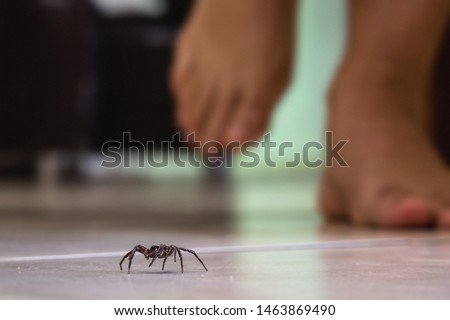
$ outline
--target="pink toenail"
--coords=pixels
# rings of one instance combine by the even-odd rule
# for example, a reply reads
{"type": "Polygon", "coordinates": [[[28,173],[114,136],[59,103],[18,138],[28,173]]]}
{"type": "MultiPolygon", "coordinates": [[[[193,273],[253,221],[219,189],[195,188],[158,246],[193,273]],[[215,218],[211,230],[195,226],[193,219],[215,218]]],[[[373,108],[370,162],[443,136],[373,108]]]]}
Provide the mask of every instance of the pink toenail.
{"type": "Polygon", "coordinates": [[[426,206],[424,202],[418,199],[408,199],[401,202],[392,208],[384,212],[383,221],[386,226],[400,227],[419,226],[424,226],[430,223],[432,218],[432,212],[428,206],[426,206]]]}
{"type": "Polygon", "coordinates": [[[439,227],[446,228],[450,228],[450,209],[449,209],[440,213],[438,217],[438,223],[439,227]]]}

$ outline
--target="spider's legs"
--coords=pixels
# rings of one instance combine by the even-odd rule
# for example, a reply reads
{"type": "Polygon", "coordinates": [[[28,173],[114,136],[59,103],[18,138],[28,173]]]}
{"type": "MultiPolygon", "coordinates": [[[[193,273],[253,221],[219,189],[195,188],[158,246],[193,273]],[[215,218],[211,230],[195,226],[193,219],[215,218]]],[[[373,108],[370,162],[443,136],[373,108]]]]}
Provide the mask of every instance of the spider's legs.
{"type": "Polygon", "coordinates": [[[176,248],[177,253],[178,252],[180,260],[181,269],[182,273],[184,273],[183,266],[183,260],[181,252],[179,248],[176,248]]]}
{"type": "Polygon", "coordinates": [[[154,262],[157,258],[157,256],[154,256],[152,259],[151,263],[149,265],[149,269],[151,267],[154,262]]]}
{"type": "Polygon", "coordinates": [[[203,262],[196,253],[195,251],[188,249],[179,247],[178,249],[181,250],[188,252],[194,255],[199,261],[203,266],[206,271],[208,271],[208,270],[203,262]]]}
{"type": "MultiPolygon", "coordinates": [[[[136,251],[134,249],[130,251],[122,258],[122,260],[120,262],[120,270],[123,270],[122,265],[122,264],[126,258],[130,256],[130,255],[135,253],[132,251],[136,251]]],[[[133,258],[130,258],[130,262],[131,260],[133,258]]]]}
{"type": "Polygon", "coordinates": [[[163,261],[162,268],[163,271],[164,269],[165,263],[167,259],[167,257],[165,257],[163,261]]]}
{"type": "Polygon", "coordinates": [[[147,249],[143,246],[141,245],[137,245],[123,257],[120,263],[120,268],[122,271],[122,264],[127,257],[128,257],[129,261],[128,268],[128,274],[130,273],[130,269],[131,267],[132,261],[136,252],[142,253],[143,255],[146,250],[147,249]]]}

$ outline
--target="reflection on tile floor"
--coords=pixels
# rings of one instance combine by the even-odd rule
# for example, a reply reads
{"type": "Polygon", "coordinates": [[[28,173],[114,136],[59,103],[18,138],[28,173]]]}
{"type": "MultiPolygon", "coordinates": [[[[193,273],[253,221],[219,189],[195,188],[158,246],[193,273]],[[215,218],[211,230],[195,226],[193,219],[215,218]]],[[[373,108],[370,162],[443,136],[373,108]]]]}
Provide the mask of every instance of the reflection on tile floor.
{"type": "MultiPolygon", "coordinates": [[[[298,207],[285,193],[279,207],[274,196],[267,206],[253,211],[251,206],[243,200],[239,206],[232,202],[226,192],[222,209],[232,204],[234,209],[205,221],[207,211],[187,216],[196,223],[182,225],[184,220],[173,212],[151,212],[146,216],[141,212],[130,210],[121,214],[112,210],[116,223],[110,223],[107,209],[90,217],[89,212],[96,212],[96,205],[83,198],[79,198],[78,210],[83,207],[83,213],[79,215],[65,207],[61,198],[57,201],[60,212],[41,214],[52,203],[40,204],[40,213],[33,212],[39,205],[39,196],[29,205],[16,206],[11,198],[0,205],[0,298],[7,299],[270,299],[450,299],[450,234],[436,231],[402,231],[363,229],[337,225],[324,225],[315,211],[302,200],[298,207]],[[139,243],[147,246],[163,243],[199,249],[199,253],[210,271],[205,272],[196,259],[188,254],[184,255],[185,274],[181,274],[179,264],[168,259],[165,272],[161,272],[161,259],[148,270],[148,263],[140,254],[135,257],[131,275],[119,270],[120,252],[126,252],[139,243]],[[253,250],[232,250],[228,253],[206,252],[210,247],[239,246],[277,244],[284,243],[314,243],[316,248],[289,250],[281,250],[274,247],[265,251],[253,250]],[[112,256],[58,260],[7,262],[6,257],[119,252],[112,256]],[[358,248],[358,240],[387,239],[382,246],[378,241],[358,248]],[[346,240],[350,245],[337,245],[333,250],[320,245],[346,240]]],[[[269,195],[258,194],[257,187],[250,185],[247,193],[256,198],[269,195]]],[[[295,190],[313,190],[312,186],[307,180],[295,190]]],[[[293,186],[286,183],[279,188],[289,189],[294,198],[293,186]]],[[[142,201],[138,208],[151,208],[151,201],[144,207],[142,201]]],[[[270,188],[265,184],[261,192],[270,192],[270,188]]],[[[97,194],[106,194],[100,189],[97,194]]]]}

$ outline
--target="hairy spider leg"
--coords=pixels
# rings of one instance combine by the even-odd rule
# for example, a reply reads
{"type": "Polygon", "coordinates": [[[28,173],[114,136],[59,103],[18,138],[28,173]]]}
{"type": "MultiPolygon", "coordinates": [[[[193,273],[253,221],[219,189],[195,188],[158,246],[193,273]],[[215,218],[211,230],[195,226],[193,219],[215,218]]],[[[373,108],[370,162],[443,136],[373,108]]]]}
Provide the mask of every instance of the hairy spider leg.
{"type": "Polygon", "coordinates": [[[181,269],[182,273],[184,273],[183,262],[183,260],[181,252],[179,248],[178,247],[174,247],[175,249],[178,253],[180,260],[181,269]]]}
{"type": "Polygon", "coordinates": [[[166,259],[167,261],[167,258],[173,254],[174,258],[174,262],[176,263],[176,256],[177,252],[173,247],[170,253],[170,254],[167,255],[163,261],[162,270],[164,270],[166,259]]]}
{"type": "Polygon", "coordinates": [[[199,261],[203,266],[206,271],[208,271],[208,270],[203,262],[196,253],[195,251],[188,249],[180,247],[177,249],[182,250],[188,252],[194,255],[199,261]]]}
{"type": "Polygon", "coordinates": [[[128,273],[130,273],[130,269],[131,267],[132,261],[136,252],[142,253],[143,255],[146,250],[147,249],[143,246],[141,245],[137,245],[123,257],[120,263],[120,269],[123,270],[122,268],[122,264],[124,260],[128,257],[129,261],[128,268],[128,273]]]}
{"type": "Polygon", "coordinates": [[[134,249],[130,251],[122,258],[122,260],[120,262],[120,270],[123,270],[122,265],[122,264],[127,257],[131,255],[134,249]]]}
{"type": "Polygon", "coordinates": [[[158,257],[156,256],[155,255],[152,259],[151,263],[149,265],[149,269],[151,267],[154,262],[158,257]]]}

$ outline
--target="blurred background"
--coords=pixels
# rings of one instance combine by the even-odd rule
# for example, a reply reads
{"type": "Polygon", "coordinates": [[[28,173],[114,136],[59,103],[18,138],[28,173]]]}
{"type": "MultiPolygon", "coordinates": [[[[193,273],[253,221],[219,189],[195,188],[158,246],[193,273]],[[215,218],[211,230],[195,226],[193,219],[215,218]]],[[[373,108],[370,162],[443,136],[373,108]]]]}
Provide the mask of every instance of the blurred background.
{"type": "Polygon", "coordinates": [[[171,59],[172,44],[192,5],[189,0],[16,0],[1,2],[0,7],[0,69],[0,212],[3,221],[18,223],[26,221],[36,224],[79,222],[83,227],[111,225],[138,227],[149,221],[149,227],[172,227],[201,226],[208,230],[227,229],[266,232],[276,230],[307,231],[301,222],[292,224],[292,217],[300,215],[319,221],[315,206],[315,193],[320,170],[301,167],[286,169],[283,164],[295,152],[300,152],[304,142],[323,140],[326,89],[341,56],[345,37],[345,1],[305,0],[298,6],[297,51],[293,83],[279,104],[271,127],[272,139],[278,142],[293,141],[294,147],[283,157],[271,155],[281,165],[270,169],[263,164],[255,168],[247,169],[236,166],[232,169],[179,168],[172,164],[165,168],[102,169],[100,147],[107,140],[121,140],[124,131],[131,132],[133,140],[158,142],[169,141],[177,130],[173,123],[173,105],[167,86],[167,74],[171,59]]]}
{"type": "MultiPolygon", "coordinates": [[[[448,264],[450,257],[448,234],[424,230],[399,231],[324,224],[316,207],[316,193],[321,170],[299,166],[287,169],[284,164],[309,141],[323,142],[327,89],[343,52],[346,34],[346,0],[299,0],[297,16],[297,45],[293,82],[280,101],[271,123],[271,140],[280,143],[293,142],[294,147],[281,156],[274,151],[270,158],[278,164],[274,169],[262,163],[254,168],[209,168],[177,167],[173,158],[165,168],[138,167],[138,155],[134,154],[130,168],[102,169],[101,145],[110,140],[122,141],[123,132],[130,132],[133,140],[155,142],[170,141],[178,130],[174,125],[172,100],[167,85],[173,43],[193,4],[191,0],[0,0],[0,278],[2,299],[194,299],[347,299],[449,298],[448,264]],[[148,270],[141,255],[136,256],[131,276],[119,269],[120,258],[137,243],[147,246],[164,243],[195,249],[209,268],[207,273],[192,256],[185,255],[185,273],[181,276],[179,265],[169,262],[165,271],[160,273],[161,261],[148,270]]],[[[448,88],[441,86],[442,108],[447,114],[438,119],[442,145],[449,133],[448,88]]],[[[444,70],[437,81],[446,84],[450,73],[444,70]]],[[[449,51],[448,46],[441,56],[445,62],[449,51]]],[[[323,154],[309,154],[311,160],[323,154]]],[[[261,159],[265,150],[258,149],[261,159]]]]}

